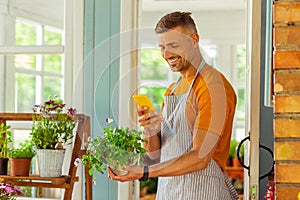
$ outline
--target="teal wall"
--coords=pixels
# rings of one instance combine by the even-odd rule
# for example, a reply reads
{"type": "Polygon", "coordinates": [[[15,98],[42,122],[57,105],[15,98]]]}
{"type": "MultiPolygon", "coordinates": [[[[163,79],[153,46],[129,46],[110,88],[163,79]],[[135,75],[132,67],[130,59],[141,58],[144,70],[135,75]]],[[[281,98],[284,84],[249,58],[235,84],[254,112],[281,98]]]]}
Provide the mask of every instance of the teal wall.
{"type": "MultiPolygon", "coordinates": [[[[105,121],[106,117],[114,118],[118,118],[118,89],[117,85],[119,78],[119,48],[120,18],[120,0],[85,0],[85,12],[84,49],[84,54],[85,58],[84,67],[84,113],[91,116],[92,137],[94,137],[100,134],[102,129],[105,125],[105,121]],[[112,108],[114,108],[114,113],[112,113],[112,108]]],[[[93,199],[110,200],[116,200],[118,195],[117,192],[117,182],[109,180],[106,173],[102,175],[95,172],[95,176],[97,179],[97,183],[93,187],[93,199]]]]}

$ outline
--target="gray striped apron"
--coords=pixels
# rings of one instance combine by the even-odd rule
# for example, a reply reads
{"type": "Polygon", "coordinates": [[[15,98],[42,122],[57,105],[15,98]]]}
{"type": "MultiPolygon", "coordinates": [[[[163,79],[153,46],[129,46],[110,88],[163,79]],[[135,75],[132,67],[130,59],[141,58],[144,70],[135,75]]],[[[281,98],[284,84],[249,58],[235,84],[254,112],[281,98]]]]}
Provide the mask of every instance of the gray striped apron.
{"type": "MultiPolygon", "coordinates": [[[[158,186],[156,200],[227,200],[236,199],[231,197],[226,179],[219,165],[212,159],[211,160],[205,169],[179,176],[163,177],[158,177],[158,186]]],[[[198,69],[194,79],[187,93],[182,95],[172,95],[180,80],[178,80],[170,95],[165,96],[163,114],[164,122],[162,123],[161,136],[161,162],[163,162],[178,157],[187,152],[191,149],[192,145],[193,136],[188,126],[186,119],[186,110],[185,110],[187,99],[198,74],[205,64],[203,60],[198,69]]],[[[229,183],[232,188],[232,184],[229,181],[229,183]]]]}

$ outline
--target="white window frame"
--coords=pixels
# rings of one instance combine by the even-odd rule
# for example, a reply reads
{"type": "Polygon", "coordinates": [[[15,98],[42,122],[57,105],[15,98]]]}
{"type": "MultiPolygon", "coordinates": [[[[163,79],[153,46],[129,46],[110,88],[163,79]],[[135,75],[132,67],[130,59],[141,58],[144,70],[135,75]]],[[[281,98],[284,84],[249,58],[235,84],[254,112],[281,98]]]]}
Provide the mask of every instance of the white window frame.
{"type": "MultiPolygon", "coordinates": [[[[64,80],[64,86],[62,91],[64,102],[68,105],[75,107],[81,114],[83,110],[83,62],[84,18],[84,0],[64,0],[64,4],[65,10],[64,9],[63,40],[63,45],[43,45],[35,46],[31,45],[27,46],[19,46],[13,45],[15,40],[15,34],[6,34],[9,33],[15,33],[15,16],[23,18],[30,18],[30,15],[19,10],[14,10],[7,7],[8,2],[6,1],[0,0],[0,15],[7,17],[6,21],[10,26],[5,27],[6,33],[3,34],[7,42],[6,45],[0,45],[0,56],[23,54],[62,54],[64,58],[64,66],[71,66],[63,68],[64,80]],[[76,86],[76,92],[74,89],[76,86]]],[[[4,97],[0,102],[0,110],[9,111],[10,112],[14,111],[14,103],[10,103],[15,101],[15,67],[8,67],[10,66],[14,66],[14,59],[5,59],[5,69],[0,71],[0,77],[3,81],[0,82],[0,86],[3,86],[5,92],[1,91],[4,97]]],[[[75,184],[73,191],[73,195],[74,199],[82,199],[82,183],[80,178],[80,182],[75,184]]],[[[82,170],[79,166],[77,172],[82,177],[82,170]]],[[[56,25],[49,22],[50,27],[56,25]]],[[[66,166],[64,170],[65,171],[69,168],[66,166]]],[[[28,129],[28,126],[23,128],[28,129]]],[[[49,24],[46,21],[45,24],[49,24]]]]}

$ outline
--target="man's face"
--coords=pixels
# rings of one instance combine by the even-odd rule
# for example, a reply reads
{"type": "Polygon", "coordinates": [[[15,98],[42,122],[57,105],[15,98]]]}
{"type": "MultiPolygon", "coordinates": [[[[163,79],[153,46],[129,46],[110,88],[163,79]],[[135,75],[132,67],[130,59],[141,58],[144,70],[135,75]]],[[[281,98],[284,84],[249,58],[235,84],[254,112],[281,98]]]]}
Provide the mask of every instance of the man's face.
{"type": "Polygon", "coordinates": [[[161,49],[161,54],[163,58],[167,61],[172,71],[177,72],[184,72],[190,67],[195,55],[195,49],[193,45],[192,33],[184,27],[178,26],[174,28],[166,32],[159,34],[158,35],[158,40],[159,46],[161,49]]]}

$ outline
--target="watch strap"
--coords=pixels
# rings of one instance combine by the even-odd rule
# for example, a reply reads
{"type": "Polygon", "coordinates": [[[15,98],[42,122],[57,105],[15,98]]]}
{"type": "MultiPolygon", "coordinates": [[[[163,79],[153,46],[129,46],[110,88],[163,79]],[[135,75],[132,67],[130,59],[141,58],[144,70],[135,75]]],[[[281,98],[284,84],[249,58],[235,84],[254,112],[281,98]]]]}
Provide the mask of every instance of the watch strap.
{"type": "Polygon", "coordinates": [[[140,181],[147,181],[149,176],[149,167],[145,165],[143,168],[144,169],[143,176],[143,177],[138,180],[140,181]]]}

